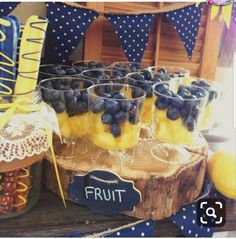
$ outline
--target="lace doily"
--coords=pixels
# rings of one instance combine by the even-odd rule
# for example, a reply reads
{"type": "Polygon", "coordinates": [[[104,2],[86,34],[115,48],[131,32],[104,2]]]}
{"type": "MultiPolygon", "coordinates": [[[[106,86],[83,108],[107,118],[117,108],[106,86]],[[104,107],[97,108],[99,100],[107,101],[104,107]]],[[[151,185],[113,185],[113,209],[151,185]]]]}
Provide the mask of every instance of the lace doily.
{"type": "MultiPolygon", "coordinates": [[[[7,124],[0,132],[0,161],[10,162],[16,159],[21,160],[34,155],[38,155],[45,152],[49,149],[49,144],[46,132],[47,128],[51,134],[54,130],[58,135],[59,129],[57,122],[57,119],[54,111],[44,105],[40,111],[31,113],[25,114],[16,113],[7,124]]],[[[0,113],[0,117],[1,115],[4,113],[0,113]]]]}

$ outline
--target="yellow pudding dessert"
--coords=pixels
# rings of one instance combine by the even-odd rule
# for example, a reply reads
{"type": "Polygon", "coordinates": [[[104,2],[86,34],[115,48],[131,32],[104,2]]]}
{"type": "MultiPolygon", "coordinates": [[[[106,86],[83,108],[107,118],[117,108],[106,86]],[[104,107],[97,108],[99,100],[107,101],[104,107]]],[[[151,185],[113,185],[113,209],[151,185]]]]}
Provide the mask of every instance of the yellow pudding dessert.
{"type": "Polygon", "coordinates": [[[153,116],[153,136],[159,141],[175,144],[192,145],[196,145],[198,142],[198,126],[201,121],[202,114],[204,111],[208,96],[208,92],[204,89],[194,86],[187,86],[179,85],[176,94],[172,91],[169,83],[159,83],[154,86],[154,91],[157,96],[155,103],[155,108],[153,116]]]}
{"type": "Polygon", "coordinates": [[[149,98],[145,98],[143,108],[141,112],[140,119],[140,120],[142,124],[146,124],[148,125],[152,123],[152,117],[154,105],[155,99],[154,95],[153,97],[149,98]]]}

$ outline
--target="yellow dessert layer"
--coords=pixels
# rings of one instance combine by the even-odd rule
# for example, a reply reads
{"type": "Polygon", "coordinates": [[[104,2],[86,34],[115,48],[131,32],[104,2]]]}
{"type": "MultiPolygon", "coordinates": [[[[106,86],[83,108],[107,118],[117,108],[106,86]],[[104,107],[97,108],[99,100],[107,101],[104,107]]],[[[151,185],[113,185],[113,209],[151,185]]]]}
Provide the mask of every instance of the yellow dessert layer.
{"type": "Polygon", "coordinates": [[[119,137],[115,137],[111,134],[110,130],[110,126],[102,123],[101,119],[102,113],[94,114],[95,113],[90,113],[89,120],[89,132],[91,140],[91,142],[98,146],[102,148],[113,150],[122,150],[130,148],[136,145],[138,141],[140,130],[140,124],[134,125],[127,121],[126,122],[121,124],[120,126],[121,130],[121,134],[119,137]]]}
{"type": "Polygon", "coordinates": [[[88,113],[85,113],[78,115],[70,117],[69,118],[68,114],[65,112],[61,113],[58,113],[57,116],[60,130],[62,137],[67,138],[77,138],[84,135],[88,133],[88,113]]]}
{"type": "Polygon", "coordinates": [[[152,98],[145,98],[144,101],[143,107],[141,111],[140,118],[141,123],[144,124],[151,124],[152,122],[152,116],[154,105],[155,99],[154,95],[152,98]]]}
{"type": "Polygon", "coordinates": [[[174,144],[195,145],[196,145],[198,140],[198,136],[196,132],[191,132],[185,127],[181,118],[178,119],[173,121],[168,119],[166,115],[167,111],[168,110],[161,110],[155,109],[154,113],[153,122],[154,135],[157,140],[160,141],[174,144]]]}

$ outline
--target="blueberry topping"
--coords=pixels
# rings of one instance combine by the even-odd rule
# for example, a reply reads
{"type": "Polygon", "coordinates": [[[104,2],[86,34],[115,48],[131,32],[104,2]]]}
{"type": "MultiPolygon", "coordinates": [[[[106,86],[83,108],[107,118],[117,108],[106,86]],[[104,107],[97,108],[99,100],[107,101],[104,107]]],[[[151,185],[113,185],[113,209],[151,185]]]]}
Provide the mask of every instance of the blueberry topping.
{"type": "Polygon", "coordinates": [[[117,124],[121,124],[121,123],[125,122],[128,117],[128,113],[120,112],[119,112],[114,115],[114,119],[117,124]]]}
{"type": "Polygon", "coordinates": [[[167,70],[164,68],[160,68],[159,70],[158,68],[158,73],[165,74],[167,73],[167,70]]]}
{"type": "Polygon", "coordinates": [[[189,131],[193,131],[194,129],[195,124],[194,119],[195,118],[191,115],[189,115],[184,122],[189,131]]]}
{"type": "Polygon", "coordinates": [[[161,110],[166,109],[168,107],[169,103],[169,102],[168,98],[159,96],[155,103],[156,107],[161,110]]]}
{"type": "Polygon", "coordinates": [[[175,97],[170,99],[170,103],[172,106],[177,108],[180,109],[184,106],[184,101],[182,97],[180,95],[176,94],[172,94],[172,97],[175,97]]]}
{"type": "Polygon", "coordinates": [[[88,111],[88,104],[87,103],[83,101],[79,101],[77,104],[77,113],[87,113],[88,111]]]}
{"type": "Polygon", "coordinates": [[[167,118],[171,120],[175,120],[179,118],[181,115],[180,110],[178,108],[170,107],[169,109],[168,107],[167,114],[167,118]]]}
{"type": "Polygon", "coordinates": [[[88,102],[88,92],[85,90],[81,92],[81,99],[86,102],[88,102]]]}
{"type": "Polygon", "coordinates": [[[121,134],[121,130],[119,125],[115,123],[113,124],[111,124],[110,127],[110,131],[114,137],[119,137],[121,134]]]}
{"type": "Polygon", "coordinates": [[[153,77],[152,73],[148,70],[142,70],[141,72],[144,77],[145,80],[150,81],[151,81],[153,77]]]}
{"type": "Polygon", "coordinates": [[[108,113],[104,113],[102,116],[102,123],[105,124],[112,124],[113,120],[113,119],[112,115],[108,113]]]}
{"type": "Polygon", "coordinates": [[[93,113],[98,113],[103,111],[104,109],[104,100],[102,99],[95,99],[91,104],[91,109],[93,113]]]}
{"type": "Polygon", "coordinates": [[[120,109],[120,105],[117,101],[113,100],[105,100],[105,112],[107,112],[113,114],[119,111],[120,109]]]}
{"type": "Polygon", "coordinates": [[[77,98],[75,97],[74,96],[71,100],[66,102],[66,109],[69,116],[73,116],[77,114],[77,98]]]}
{"type": "Polygon", "coordinates": [[[72,100],[73,100],[74,96],[74,92],[71,88],[70,90],[64,92],[64,96],[66,101],[68,102],[72,100]]]}
{"type": "Polygon", "coordinates": [[[125,99],[125,98],[123,94],[119,92],[116,92],[114,93],[110,96],[114,99],[125,99]]]}
{"type": "Polygon", "coordinates": [[[122,111],[125,112],[127,112],[131,109],[132,105],[130,101],[122,101],[120,106],[122,111]]]}
{"type": "Polygon", "coordinates": [[[66,109],[65,103],[62,101],[54,101],[53,103],[52,101],[52,105],[53,109],[57,112],[55,113],[61,113],[65,111],[66,109]]]}

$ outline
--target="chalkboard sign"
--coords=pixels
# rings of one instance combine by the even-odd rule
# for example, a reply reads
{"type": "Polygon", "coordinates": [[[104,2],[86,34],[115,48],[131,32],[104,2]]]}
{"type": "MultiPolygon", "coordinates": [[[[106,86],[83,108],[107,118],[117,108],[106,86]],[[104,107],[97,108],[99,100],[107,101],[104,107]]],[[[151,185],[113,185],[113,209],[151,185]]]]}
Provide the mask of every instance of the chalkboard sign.
{"type": "Polygon", "coordinates": [[[131,181],[124,180],[114,173],[110,171],[100,170],[95,170],[90,172],[85,175],[75,175],[69,189],[70,197],[76,202],[83,205],[87,206],[93,212],[105,215],[115,215],[123,211],[131,211],[135,210],[135,205],[141,202],[141,195],[139,191],[134,187],[134,183],[131,181]]]}

